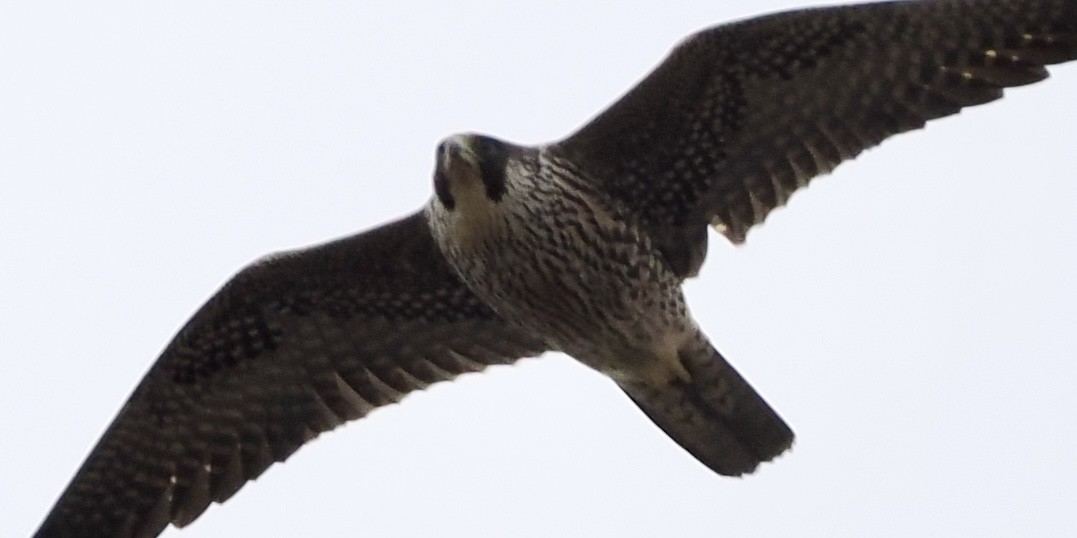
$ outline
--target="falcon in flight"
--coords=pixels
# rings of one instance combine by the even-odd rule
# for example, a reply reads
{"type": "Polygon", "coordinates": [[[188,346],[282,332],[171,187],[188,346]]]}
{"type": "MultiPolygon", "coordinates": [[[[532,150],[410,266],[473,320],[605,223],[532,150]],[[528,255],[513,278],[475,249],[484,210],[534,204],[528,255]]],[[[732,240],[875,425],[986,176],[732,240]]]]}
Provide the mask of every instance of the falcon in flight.
{"type": "Polygon", "coordinates": [[[564,352],[611,378],[648,417],[700,462],[723,476],[746,474],[790,448],[794,432],[711,344],[686,307],[680,284],[698,272],[706,254],[709,226],[736,244],[808,181],[893,135],[925,126],[927,121],[1000,98],[1004,88],[1037,82],[1048,76],[1044,66],[1077,58],[1077,0],[924,0],[824,8],[781,13],[707,29],[686,39],[647,78],[581,129],[559,142],[527,147],[476,134],[452,135],[437,146],[431,201],[418,212],[378,228],[311,248],[270,256],[242,270],[193,315],[145,376],[44,521],[36,536],[153,537],[170,523],[182,527],[323,432],[433,383],[548,351],[564,352]]]}

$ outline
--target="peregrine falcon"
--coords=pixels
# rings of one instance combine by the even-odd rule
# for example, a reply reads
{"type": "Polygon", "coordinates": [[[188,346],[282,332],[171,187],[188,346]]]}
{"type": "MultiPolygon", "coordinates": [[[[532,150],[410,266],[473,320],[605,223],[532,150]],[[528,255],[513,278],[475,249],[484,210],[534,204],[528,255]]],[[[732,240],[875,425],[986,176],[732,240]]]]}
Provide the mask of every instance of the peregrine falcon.
{"type": "Polygon", "coordinates": [[[736,244],[808,181],[893,135],[925,126],[925,122],[1000,98],[1003,88],[1044,80],[1047,65],[1077,59],[1077,3],[1072,0],[933,0],[878,3],[780,13],[707,29],[690,37],[634,89],[575,133],[557,142],[528,147],[477,134],[452,135],[436,146],[432,199],[416,213],[381,227],[314,247],[267,257],[240,271],[184,325],[143,379],[42,524],[36,536],[157,536],[168,524],[185,525],[321,433],[433,383],[548,351],[562,351],[611,378],[648,417],[701,463],[722,475],[741,476],[783,453],[793,444],[793,431],[723,357],[692,318],[681,291],[682,282],[698,273],[706,254],[709,226],[736,244]]]}

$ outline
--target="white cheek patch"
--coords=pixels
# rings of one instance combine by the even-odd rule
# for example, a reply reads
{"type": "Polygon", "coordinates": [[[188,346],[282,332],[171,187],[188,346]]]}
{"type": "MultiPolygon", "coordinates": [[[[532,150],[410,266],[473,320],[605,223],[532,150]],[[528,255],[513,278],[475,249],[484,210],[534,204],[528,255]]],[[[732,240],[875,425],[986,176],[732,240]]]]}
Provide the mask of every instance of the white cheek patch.
{"type": "Polygon", "coordinates": [[[458,170],[450,180],[451,193],[455,203],[454,209],[445,216],[451,222],[450,226],[452,230],[449,236],[460,247],[466,250],[476,248],[499,228],[498,211],[498,204],[489,199],[482,181],[474,171],[458,170]]]}
{"type": "Polygon", "coordinates": [[[479,206],[489,205],[491,203],[486,195],[485,188],[481,180],[477,174],[459,174],[451,180],[450,189],[459,206],[473,209],[479,206]]]}

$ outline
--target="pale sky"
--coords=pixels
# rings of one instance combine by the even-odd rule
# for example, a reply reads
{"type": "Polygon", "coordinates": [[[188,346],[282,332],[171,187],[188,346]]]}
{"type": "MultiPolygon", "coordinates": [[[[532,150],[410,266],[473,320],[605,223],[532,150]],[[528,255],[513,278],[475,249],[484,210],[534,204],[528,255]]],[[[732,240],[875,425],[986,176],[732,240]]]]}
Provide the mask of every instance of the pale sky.
{"type": "MultiPolygon", "coordinates": [[[[437,386],[321,437],[208,513],[175,537],[272,536],[750,536],[1075,535],[1077,433],[1077,219],[1077,65],[1055,68],[1051,79],[888,142],[803,191],[736,249],[715,234],[703,273],[686,287],[693,313],[717,345],[799,434],[792,451],[743,480],[716,476],[669,440],[607,379],[563,356],[550,355],[437,386]]],[[[350,234],[412,211],[430,197],[434,146],[453,131],[481,131],[526,144],[554,140],[572,131],[630,87],[688,33],[716,23],[808,3],[758,0],[733,2],[447,3],[438,8],[416,2],[3,2],[0,10],[0,433],[0,536],[25,536],[34,530],[157,354],[193,311],[240,267],[263,254],[350,234]]]]}

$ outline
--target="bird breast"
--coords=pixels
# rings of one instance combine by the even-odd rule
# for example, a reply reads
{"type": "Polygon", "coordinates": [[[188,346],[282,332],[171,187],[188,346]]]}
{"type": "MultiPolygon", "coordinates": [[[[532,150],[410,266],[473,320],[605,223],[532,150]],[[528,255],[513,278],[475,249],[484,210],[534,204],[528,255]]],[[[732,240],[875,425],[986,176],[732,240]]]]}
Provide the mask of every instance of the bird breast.
{"type": "Polygon", "coordinates": [[[430,207],[432,231],[448,261],[468,287],[500,315],[539,332],[553,346],[583,358],[618,345],[633,353],[670,333],[672,324],[679,333],[686,325],[686,313],[677,278],[662,263],[647,237],[595,196],[565,182],[553,174],[532,173],[529,180],[516,180],[499,203],[490,203],[471,216],[461,204],[451,213],[437,207],[436,199],[430,207]]]}

